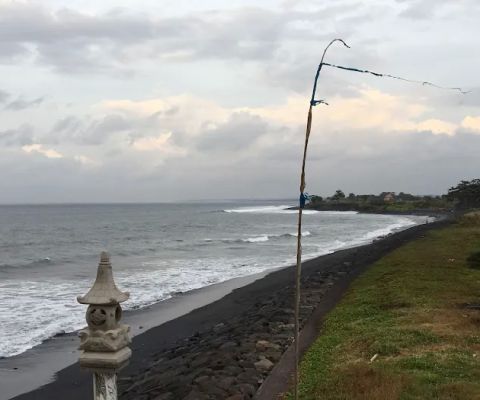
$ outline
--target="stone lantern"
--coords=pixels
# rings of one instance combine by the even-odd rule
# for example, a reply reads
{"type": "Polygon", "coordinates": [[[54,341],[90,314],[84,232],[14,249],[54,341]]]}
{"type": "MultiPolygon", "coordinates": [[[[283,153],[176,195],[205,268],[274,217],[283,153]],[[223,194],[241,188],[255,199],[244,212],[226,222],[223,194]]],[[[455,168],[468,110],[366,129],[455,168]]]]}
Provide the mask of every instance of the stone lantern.
{"type": "Polygon", "coordinates": [[[82,351],[79,358],[80,366],[92,370],[94,374],[94,399],[110,400],[117,399],[116,372],[126,365],[131,355],[131,351],[128,345],[131,341],[129,335],[129,326],[120,324],[122,313],[120,303],[126,301],[129,297],[129,293],[120,291],[116,286],[113,279],[112,268],[108,253],[102,252],[95,282],[92,287],[86,295],[76,297],[79,303],[89,305],[86,314],[86,319],[88,327],[79,333],[81,343],[79,347],[82,351]]]}

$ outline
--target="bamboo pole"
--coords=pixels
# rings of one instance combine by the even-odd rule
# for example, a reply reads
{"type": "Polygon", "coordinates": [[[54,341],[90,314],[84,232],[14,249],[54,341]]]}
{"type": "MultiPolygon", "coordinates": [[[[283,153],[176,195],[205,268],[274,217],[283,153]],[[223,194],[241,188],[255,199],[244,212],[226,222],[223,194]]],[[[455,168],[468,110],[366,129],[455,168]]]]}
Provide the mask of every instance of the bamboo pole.
{"type": "Polygon", "coordinates": [[[302,164],[300,183],[300,200],[298,216],[297,256],[296,258],[295,281],[294,311],[295,325],[294,339],[295,347],[294,390],[294,399],[298,400],[299,396],[299,373],[300,351],[299,341],[300,333],[300,323],[299,316],[301,293],[301,273],[302,247],[301,243],[302,237],[301,233],[303,209],[305,198],[304,191],[306,186],[305,177],[305,171],[307,152],[312,122],[312,108],[319,104],[329,104],[324,101],[315,99],[318,80],[322,66],[326,66],[343,70],[360,73],[369,74],[374,76],[395,79],[409,83],[420,84],[423,86],[429,86],[440,89],[457,91],[464,95],[471,93],[471,90],[465,90],[460,87],[452,87],[440,85],[431,82],[415,80],[389,74],[376,72],[368,70],[325,63],[324,59],[327,51],[332,44],[337,41],[343,44],[345,47],[350,48],[343,40],[338,38],[332,40],[325,48],[319,65],[316,72],[308,113],[302,164]]]}
{"type": "Polygon", "coordinates": [[[312,109],[316,104],[326,103],[321,100],[315,100],[316,89],[319,76],[325,55],[328,49],[334,42],[338,41],[348,48],[350,47],[341,39],[333,39],[327,46],[324,51],[316,73],[308,113],[304,147],[302,164],[300,182],[300,202],[298,210],[297,252],[296,262],[295,277],[294,315],[295,323],[294,341],[295,345],[294,390],[294,399],[299,400],[299,373],[300,351],[299,341],[300,333],[300,320],[299,313],[300,309],[301,287],[301,272],[302,250],[301,239],[302,241],[302,220],[304,201],[304,192],[306,185],[305,176],[305,172],[308,144],[311,130],[312,120],[312,109]]]}

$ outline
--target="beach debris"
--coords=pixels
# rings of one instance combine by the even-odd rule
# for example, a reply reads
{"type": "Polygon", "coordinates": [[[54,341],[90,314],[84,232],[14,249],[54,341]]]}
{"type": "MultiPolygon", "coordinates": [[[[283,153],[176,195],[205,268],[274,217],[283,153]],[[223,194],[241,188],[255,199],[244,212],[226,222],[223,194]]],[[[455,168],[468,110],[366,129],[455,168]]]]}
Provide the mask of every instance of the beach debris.
{"type": "Polygon", "coordinates": [[[79,359],[80,366],[91,370],[94,374],[94,400],[117,400],[117,372],[127,364],[131,356],[131,351],[128,346],[131,341],[129,334],[130,327],[120,323],[122,312],[120,304],[129,298],[129,293],[120,291],[116,286],[113,278],[112,267],[108,253],[102,251],[95,282],[86,295],[77,297],[78,303],[89,305],[86,313],[87,328],[79,331],[81,353],[79,359]]]}
{"type": "Polygon", "coordinates": [[[370,363],[374,362],[377,358],[378,357],[378,353],[375,354],[375,355],[371,357],[370,362],[370,363]]]}

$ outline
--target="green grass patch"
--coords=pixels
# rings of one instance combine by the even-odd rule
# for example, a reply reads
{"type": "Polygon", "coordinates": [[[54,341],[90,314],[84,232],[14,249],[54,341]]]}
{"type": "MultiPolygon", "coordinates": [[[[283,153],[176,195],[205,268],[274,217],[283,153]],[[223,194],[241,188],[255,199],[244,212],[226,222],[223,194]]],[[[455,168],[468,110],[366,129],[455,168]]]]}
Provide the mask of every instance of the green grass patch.
{"type": "Polygon", "coordinates": [[[306,354],[301,365],[300,399],[390,399],[480,399],[480,311],[471,305],[480,303],[480,271],[469,268],[466,261],[469,254],[480,246],[480,224],[460,223],[428,233],[425,237],[407,244],[378,261],[354,283],[340,304],[327,316],[322,333],[306,354]]]}

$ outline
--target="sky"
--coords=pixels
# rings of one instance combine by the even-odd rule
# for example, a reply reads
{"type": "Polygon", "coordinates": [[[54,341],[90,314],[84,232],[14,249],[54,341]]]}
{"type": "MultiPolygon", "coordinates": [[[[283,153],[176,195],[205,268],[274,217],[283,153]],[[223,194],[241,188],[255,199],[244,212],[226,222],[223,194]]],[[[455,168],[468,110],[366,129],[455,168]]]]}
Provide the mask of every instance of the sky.
{"type": "Polygon", "coordinates": [[[205,199],[297,198],[306,119],[313,78],[323,50],[332,38],[342,38],[351,46],[350,50],[336,43],[329,50],[325,61],[470,90],[468,94],[323,67],[316,96],[330,104],[315,106],[307,166],[307,193],[329,195],[337,189],[355,193],[406,192],[421,194],[442,194],[462,179],[480,178],[480,83],[479,72],[480,3],[476,0],[339,0],[332,2],[309,0],[208,0],[201,1],[172,0],[95,0],[0,0],[0,203],[175,202],[205,199]]]}

